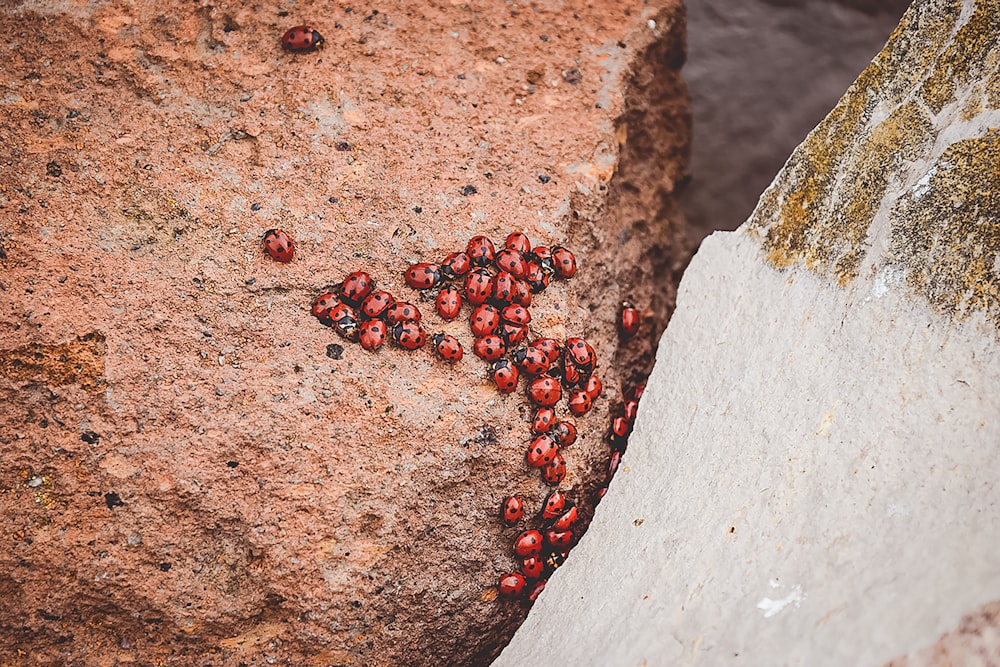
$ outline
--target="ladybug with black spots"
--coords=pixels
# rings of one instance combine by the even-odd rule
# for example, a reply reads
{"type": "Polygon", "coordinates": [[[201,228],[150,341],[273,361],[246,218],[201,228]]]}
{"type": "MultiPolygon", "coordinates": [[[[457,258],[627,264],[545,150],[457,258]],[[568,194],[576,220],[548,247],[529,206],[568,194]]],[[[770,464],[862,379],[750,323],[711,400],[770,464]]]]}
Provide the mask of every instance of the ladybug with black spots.
{"type": "Polygon", "coordinates": [[[515,539],[514,546],[514,551],[516,555],[523,558],[539,554],[543,546],[543,537],[541,531],[532,529],[523,532],[515,539]]]}
{"type": "Polygon", "coordinates": [[[516,598],[522,594],[526,586],[526,581],[523,575],[519,573],[509,573],[500,578],[498,587],[500,595],[510,598],[516,598]]]}
{"type": "Polygon", "coordinates": [[[389,324],[395,324],[408,321],[419,322],[422,316],[418,308],[414,305],[407,302],[395,302],[385,310],[385,316],[389,324]]]}
{"type": "Polygon", "coordinates": [[[466,251],[470,261],[473,266],[486,267],[493,263],[495,258],[495,247],[492,241],[486,236],[478,235],[469,240],[466,251]]]}
{"type": "Polygon", "coordinates": [[[542,511],[542,520],[549,521],[556,519],[564,513],[564,509],[567,501],[565,495],[557,489],[550,492],[545,501],[542,511]]]}
{"type": "Polygon", "coordinates": [[[270,229],[265,232],[263,239],[264,248],[267,254],[274,260],[283,263],[291,262],[294,256],[294,243],[290,235],[282,229],[270,229]]]}
{"type": "Polygon", "coordinates": [[[508,249],[504,249],[496,253],[494,262],[498,269],[508,272],[518,278],[523,278],[527,269],[527,265],[521,253],[517,251],[508,249]]]}
{"type": "Polygon", "coordinates": [[[506,237],[505,248],[518,252],[524,255],[531,252],[531,246],[529,238],[522,231],[514,231],[506,237]]]}
{"type": "Polygon", "coordinates": [[[536,412],[533,418],[531,428],[532,432],[538,434],[547,433],[551,428],[555,420],[555,413],[552,407],[541,407],[536,412]]]}
{"type": "Polygon", "coordinates": [[[542,375],[548,371],[550,363],[547,356],[542,350],[532,347],[518,348],[512,352],[512,359],[521,371],[534,376],[542,375]]]}
{"type": "Polygon", "coordinates": [[[558,447],[553,438],[546,434],[541,434],[534,439],[530,444],[526,456],[526,460],[529,466],[540,468],[549,464],[553,461],[558,454],[558,447]]]}
{"type": "Polygon", "coordinates": [[[551,256],[552,262],[555,273],[561,278],[566,279],[574,277],[577,271],[576,259],[574,254],[566,248],[560,246],[552,247],[551,256]]]}
{"type": "Polygon", "coordinates": [[[556,379],[549,377],[538,377],[531,382],[528,388],[528,396],[531,401],[537,405],[543,407],[553,407],[558,403],[562,396],[562,391],[559,383],[556,379]]]}
{"type": "Polygon", "coordinates": [[[312,315],[321,320],[329,320],[330,312],[341,303],[337,295],[333,293],[325,293],[316,298],[312,306],[311,311],[312,315]]]}
{"type": "Polygon", "coordinates": [[[441,273],[438,265],[425,262],[420,262],[409,267],[404,274],[404,279],[407,285],[414,289],[423,290],[430,289],[441,283],[441,273]]]}
{"type": "Polygon", "coordinates": [[[454,280],[459,277],[466,275],[470,268],[470,261],[466,252],[456,252],[448,255],[441,263],[439,269],[442,276],[448,280],[454,280]]]}
{"type": "Polygon", "coordinates": [[[518,380],[518,372],[515,366],[505,359],[501,359],[493,363],[491,370],[491,376],[500,393],[505,394],[511,393],[516,389],[518,380]]]}
{"type": "Polygon", "coordinates": [[[346,277],[340,289],[340,296],[342,300],[353,306],[358,306],[372,291],[373,287],[373,283],[368,273],[363,271],[358,271],[350,274],[346,277]]]}
{"type": "Polygon", "coordinates": [[[411,321],[400,322],[394,325],[392,331],[393,340],[401,347],[412,350],[422,347],[426,341],[426,335],[419,322],[411,321]]]}
{"type": "Polygon", "coordinates": [[[489,335],[475,339],[473,350],[475,355],[484,360],[491,362],[499,360],[506,353],[506,347],[502,338],[495,335],[489,335]]]}
{"type": "Polygon", "coordinates": [[[455,318],[459,315],[462,303],[461,295],[458,289],[452,286],[447,286],[440,291],[436,299],[436,308],[438,313],[442,319],[449,321],[455,318]]]}
{"type": "Polygon", "coordinates": [[[511,495],[504,499],[501,505],[500,515],[502,521],[506,526],[511,527],[517,524],[524,517],[523,501],[515,495],[511,495]]]}
{"type": "Polygon", "coordinates": [[[537,579],[543,576],[545,569],[545,561],[538,555],[534,556],[530,556],[522,560],[522,565],[521,572],[525,577],[527,579],[537,579]]]}
{"type": "Polygon", "coordinates": [[[574,424],[568,421],[559,421],[553,425],[550,431],[550,435],[556,440],[560,447],[566,447],[574,443],[577,437],[577,430],[574,424]]]}
{"type": "Polygon", "coordinates": [[[396,302],[393,297],[389,292],[383,291],[371,292],[362,302],[361,307],[361,312],[364,317],[371,318],[385,317],[386,310],[396,302]]]}
{"type": "Polygon", "coordinates": [[[281,42],[282,48],[288,51],[298,53],[312,51],[322,46],[325,40],[317,30],[307,25],[300,25],[288,29],[281,38],[281,42]]]}
{"type": "Polygon", "coordinates": [[[463,356],[463,349],[461,343],[453,336],[442,333],[438,333],[432,336],[432,341],[435,347],[436,352],[445,360],[456,362],[461,360],[463,356]]]}
{"type": "Polygon", "coordinates": [[[384,342],[387,336],[388,328],[385,322],[380,319],[370,319],[363,322],[359,328],[359,341],[361,346],[366,350],[373,351],[379,348],[384,342]]]}
{"type": "Polygon", "coordinates": [[[495,307],[487,303],[478,305],[474,308],[470,316],[470,327],[472,334],[476,337],[481,337],[490,335],[495,333],[501,322],[500,311],[495,307]]]}
{"type": "Polygon", "coordinates": [[[469,303],[474,306],[485,303],[490,297],[492,293],[492,276],[487,269],[480,268],[469,271],[466,277],[464,285],[466,294],[466,298],[469,303]]]}
{"type": "Polygon", "coordinates": [[[542,467],[542,475],[543,481],[548,485],[553,486],[557,486],[564,480],[566,473],[566,464],[564,459],[561,454],[557,453],[551,462],[542,467]]]}

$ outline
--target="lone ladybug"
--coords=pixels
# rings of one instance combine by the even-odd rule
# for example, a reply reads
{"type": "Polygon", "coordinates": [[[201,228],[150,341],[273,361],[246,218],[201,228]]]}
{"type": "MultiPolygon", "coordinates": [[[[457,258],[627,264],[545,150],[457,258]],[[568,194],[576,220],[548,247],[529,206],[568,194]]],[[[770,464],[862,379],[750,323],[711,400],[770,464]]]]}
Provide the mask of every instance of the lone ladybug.
{"type": "Polygon", "coordinates": [[[298,53],[311,51],[316,49],[324,43],[324,39],[318,31],[307,25],[299,25],[291,28],[285,32],[281,39],[282,46],[285,50],[298,53]]]}

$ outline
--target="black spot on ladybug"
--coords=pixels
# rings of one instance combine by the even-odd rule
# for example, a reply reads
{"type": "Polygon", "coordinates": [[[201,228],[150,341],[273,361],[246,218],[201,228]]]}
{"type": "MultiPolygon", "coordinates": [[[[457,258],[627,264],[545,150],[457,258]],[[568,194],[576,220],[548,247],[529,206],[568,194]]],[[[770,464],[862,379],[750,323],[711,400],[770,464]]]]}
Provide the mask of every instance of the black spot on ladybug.
{"type": "Polygon", "coordinates": [[[326,355],[330,358],[336,360],[341,360],[344,349],[342,345],[332,343],[327,345],[326,350],[326,355]]]}
{"type": "Polygon", "coordinates": [[[116,492],[104,493],[104,498],[106,505],[110,510],[118,506],[124,506],[125,504],[120,497],[116,492]]]}

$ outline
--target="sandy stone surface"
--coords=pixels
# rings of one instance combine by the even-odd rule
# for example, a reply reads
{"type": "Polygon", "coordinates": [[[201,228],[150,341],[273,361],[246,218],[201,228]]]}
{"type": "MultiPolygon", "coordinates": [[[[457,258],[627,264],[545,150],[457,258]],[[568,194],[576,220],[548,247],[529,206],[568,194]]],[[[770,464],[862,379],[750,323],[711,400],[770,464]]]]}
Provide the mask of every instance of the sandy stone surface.
{"type": "Polygon", "coordinates": [[[675,314],[663,337],[622,468],[571,561],[561,568],[495,665],[553,664],[650,665],[1000,665],[1000,561],[997,557],[1000,459],[1000,288],[1000,189],[1000,5],[994,0],[919,0],[908,10],[889,43],[793,155],[741,230],[708,236],[683,276],[675,314]],[[559,622],[569,608],[577,611],[577,632],[567,633],[559,622]]]}
{"type": "MultiPolygon", "coordinates": [[[[536,333],[586,336],[597,348],[606,396],[580,421],[581,440],[565,452],[570,471],[563,485],[590,521],[590,496],[603,479],[608,452],[601,436],[622,389],[649,371],[655,342],[673,305],[674,283],[688,252],[671,193],[684,173],[688,134],[687,100],[678,73],[683,60],[683,11],[675,0],[590,3],[335,3],[47,2],[24,0],[0,9],[0,161],[0,490],[4,546],[0,553],[0,664],[175,664],[402,665],[488,662],[527,613],[527,604],[495,601],[497,576],[515,567],[509,548],[517,529],[503,529],[495,515],[502,497],[516,491],[535,509],[547,490],[523,461],[531,409],[522,392],[502,398],[487,381],[484,364],[470,355],[455,367],[435,359],[429,350],[363,352],[308,315],[312,299],[352,270],[367,269],[382,288],[414,300],[400,273],[414,260],[437,260],[478,232],[500,240],[517,228],[539,243],[567,245],[576,252],[581,272],[570,282],[555,281],[532,308],[536,333]],[[278,40],[287,27],[308,21],[326,37],[322,51],[304,54],[282,53],[278,40]],[[629,296],[647,315],[638,339],[622,346],[613,327],[617,305],[629,296]],[[261,234],[278,226],[296,238],[297,259],[283,266],[261,254],[261,234]]],[[[443,324],[421,300],[429,330],[456,333],[470,352],[472,340],[463,321],[443,324]]]]}

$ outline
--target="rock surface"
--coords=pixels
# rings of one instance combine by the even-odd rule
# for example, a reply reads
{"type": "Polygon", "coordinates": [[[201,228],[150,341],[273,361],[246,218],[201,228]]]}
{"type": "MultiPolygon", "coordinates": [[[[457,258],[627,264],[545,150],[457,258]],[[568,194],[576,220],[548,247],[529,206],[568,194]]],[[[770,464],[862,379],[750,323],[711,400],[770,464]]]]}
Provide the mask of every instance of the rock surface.
{"type": "Polygon", "coordinates": [[[889,43],[793,155],[741,230],[708,237],[683,277],[676,312],[663,338],[622,468],[573,557],[555,576],[496,665],[567,664],[995,664],[1000,660],[1000,560],[996,556],[1000,426],[1000,269],[1000,188],[1000,5],[994,0],[919,0],[909,9],[889,43]],[[563,619],[572,614],[577,631],[567,632],[563,619]]]}
{"type": "MultiPolygon", "coordinates": [[[[397,296],[417,299],[400,275],[411,261],[439,259],[478,232],[500,241],[514,228],[549,246],[563,242],[577,253],[581,271],[572,282],[555,282],[533,305],[535,331],[559,337],[582,333],[598,350],[606,397],[578,424],[582,439],[565,453],[570,469],[564,485],[590,519],[588,497],[603,480],[608,450],[601,437],[619,388],[645,373],[676,294],[661,286],[679,274],[689,252],[673,203],[673,187],[683,177],[688,139],[687,104],[678,71],[683,61],[683,14],[679,1],[565,2],[554,8],[513,3],[324,5],[285,11],[286,3],[122,2],[65,3],[24,0],[0,8],[0,29],[6,37],[0,85],[0,439],[4,455],[0,500],[6,546],[0,553],[0,662],[19,664],[425,664],[475,664],[490,661],[523,618],[528,606],[495,601],[497,576],[515,566],[509,550],[517,529],[503,529],[495,514],[504,495],[519,491],[533,513],[547,490],[523,461],[531,410],[522,392],[504,398],[487,382],[484,364],[471,356],[453,368],[424,351],[364,353],[309,316],[310,302],[350,271],[364,269],[397,296]],[[613,325],[618,304],[629,295],[647,311],[640,337],[621,347],[613,325]],[[278,40],[287,27],[312,23],[327,40],[318,53],[284,54],[278,40]],[[261,234],[274,226],[288,229],[297,241],[297,260],[280,266],[261,253],[261,234]]],[[[442,323],[420,302],[431,325],[471,342],[465,322],[442,323]]]]}

